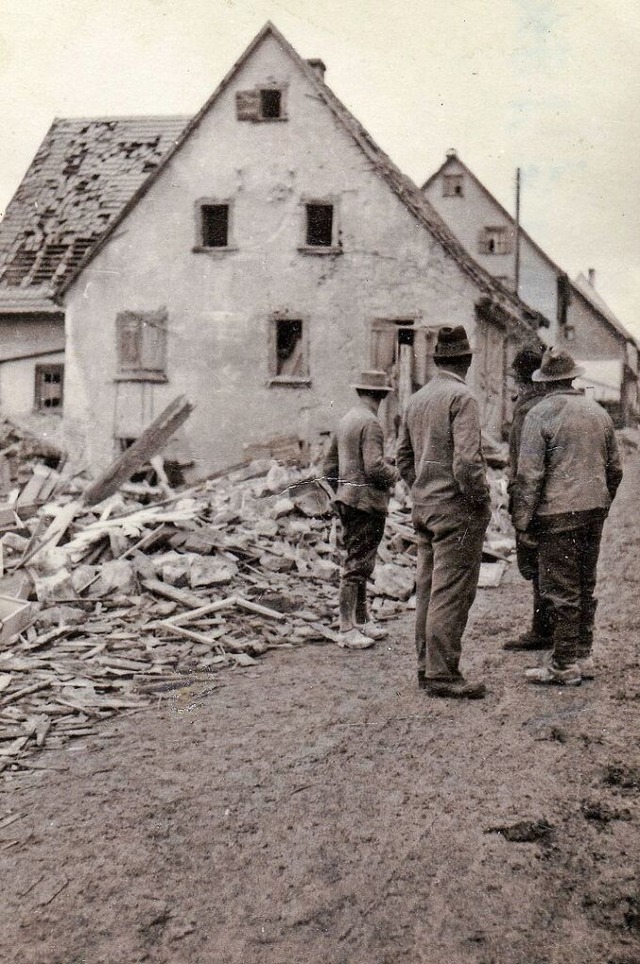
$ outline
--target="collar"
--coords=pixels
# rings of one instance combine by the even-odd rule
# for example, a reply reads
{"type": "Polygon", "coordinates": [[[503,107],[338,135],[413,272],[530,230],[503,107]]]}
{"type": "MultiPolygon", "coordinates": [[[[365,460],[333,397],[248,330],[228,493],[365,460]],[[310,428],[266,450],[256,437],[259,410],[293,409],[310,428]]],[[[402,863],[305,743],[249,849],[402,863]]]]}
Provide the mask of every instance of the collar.
{"type": "Polygon", "coordinates": [[[466,385],[465,379],[453,372],[447,370],[439,369],[436,374],[438,378],[439,377],[452,379],[466,385]]]}

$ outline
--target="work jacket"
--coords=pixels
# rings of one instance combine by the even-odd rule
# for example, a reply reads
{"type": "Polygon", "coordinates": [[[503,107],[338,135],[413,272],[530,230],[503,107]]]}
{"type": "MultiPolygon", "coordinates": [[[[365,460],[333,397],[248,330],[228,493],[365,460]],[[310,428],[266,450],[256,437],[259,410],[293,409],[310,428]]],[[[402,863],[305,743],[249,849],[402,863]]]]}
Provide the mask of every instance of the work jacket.
{"type": "Polygon", "coordinates": [[[481,430],[478,404],[471,390],[462,378],[451,372],[439,370],[428,383],[410,398],[401,427],[397,451],[397,464],[401,476],[411,488],[414,506],[428,506],[436,512],[463,514],[488,510],[490,496],[486,476],[486,466],[481,446],[481,430]]]}
{"type": "Polygon", "coordinates": [[[362,403],[356,405],[342,418],[332,439],[323,467],[325,477],[336,491],[334,501],[368,512],[386,514],[392,486],[396,480],[396,471],[385,461],[383,430],[375,414],[362,403]]]}
{"type": "Polygon", "coordinates": [[[622,478],[622,467],[613,424],[609,416],[600,405],[577,390],[562,388],[549,393],[531,409],[524,420],[518,458],[518,468],[512,489],[514,526],[521,531],[528,529],[533,522],[548,525],[578,513],[600,511],[606,514],[622,478]]]}

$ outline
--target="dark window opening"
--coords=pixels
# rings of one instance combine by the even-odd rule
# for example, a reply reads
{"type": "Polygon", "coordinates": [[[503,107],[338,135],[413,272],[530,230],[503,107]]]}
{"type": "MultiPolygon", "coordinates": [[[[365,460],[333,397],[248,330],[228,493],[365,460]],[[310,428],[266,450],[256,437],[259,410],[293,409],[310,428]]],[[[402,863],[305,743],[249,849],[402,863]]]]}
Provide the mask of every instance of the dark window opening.
{"type": "Polygon", "coordinates": [[[279,118],[282,116],[282,94],[281,90],[275,89],[262,89],[260,92],[260,108],[261,116],[268,119],[279,118]]]}
{"type": "Polygon", "coordinates": [[[36,411],[43,413],[62,410],[63,399],[64,366],[60,364],[52,364],[48,365],[36,365],[35,372],[35,403],[36,411]]]}
{"type": "Polygon", "coordinates": [[[202,245],[205,247],[228,247],[229,211],[229,204],[213,204],[211,205],[201,205],[202,245]]]}
{"type": "Polygon", "coordinates": [[[275,323],[276,327],[275,340],[275,376],[305,377],[307,373],[304,355],[303,334],[303,321],[298,319],[278,319],[275,323]]]}
{"type": "Polygon", "coordinates": [[[333,236],[333,205],[327,204],[308,204],[306,207],[307,219],[306,242],[308,246],[321,246],[328,247],[332,246],[333,236]]]}
{"type": "Polygon", "coordinates": [[[447,197],[458,196],[463,196],[464,192],[463,187],[463,174],[454,174],[452,175],[443,175],[443,196],[447,197]]]}
{"type": "Polygon", "coordinates": [[[483,228],[479,240],[479,251],[483,254],[493,254],[500,255],[512,253],[512,232],[511,235],[505,226],[491,226],[483,228]]]}

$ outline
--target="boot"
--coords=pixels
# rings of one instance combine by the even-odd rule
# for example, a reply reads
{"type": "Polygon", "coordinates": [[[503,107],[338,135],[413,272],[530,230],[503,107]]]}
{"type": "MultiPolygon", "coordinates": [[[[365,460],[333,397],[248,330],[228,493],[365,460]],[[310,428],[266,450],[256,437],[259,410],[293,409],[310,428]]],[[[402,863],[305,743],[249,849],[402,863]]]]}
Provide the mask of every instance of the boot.
{"type": "Polygon", "coordinates": [[[355,620],[357,627],[363,634],[376,641],[387,637],[387,631],[377,626],[369,619],[367,603],[367,591],[366,580],[358,580],[357,587],[357,598],[355,610],[355,620]]]}
{"type": "Polygon", "coordinates": [[[351,581],[347,581],[343,579],[340,584],[339,595],[339,630],[341,634],[349,631],[354,628],[356,621],[356,611],[358,588],[357,584],[351,581]]]}

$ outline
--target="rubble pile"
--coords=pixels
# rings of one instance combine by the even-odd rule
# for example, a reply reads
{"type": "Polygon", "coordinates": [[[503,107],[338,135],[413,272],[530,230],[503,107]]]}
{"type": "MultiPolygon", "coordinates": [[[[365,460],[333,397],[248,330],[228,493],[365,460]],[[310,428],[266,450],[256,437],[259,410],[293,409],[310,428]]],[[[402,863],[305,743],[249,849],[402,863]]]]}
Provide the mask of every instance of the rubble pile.
{"type": "MultiPolygon", "coordinates": [[[[330,503],[330,491],[313,467],[287,466],[272,460],[257,460],[241,468],[182,491],[171,491],[161,469],[154,485],[147,481],[122,484],[116,493],[90,508],[82,499],[88,483],[82,477],[55,478],[55,500],[33,505],[3,531],[4,575],[0,580],[0,770],[38,767],[31,751],[39,747],[59,747],[70,738],[91,734],[97,722],[171,694],[187,708],[219,685],[221,669],[252,666],[269,649],[291,649],[308,643],[337,640],[337,586],[339,578],[339,533],[330,503]]],[[[415,547],[407,489],[400,482],[393,497],[372,591],[372,607],[381,621],[413,606],[415,547]]],[[[487,559],[502,559],[510,544],[504,480],[500,470],[490,470],[494,505],[487,559]]],[[[45,467],[36,465],[30,478],[37,477],[45,467]]]]}

